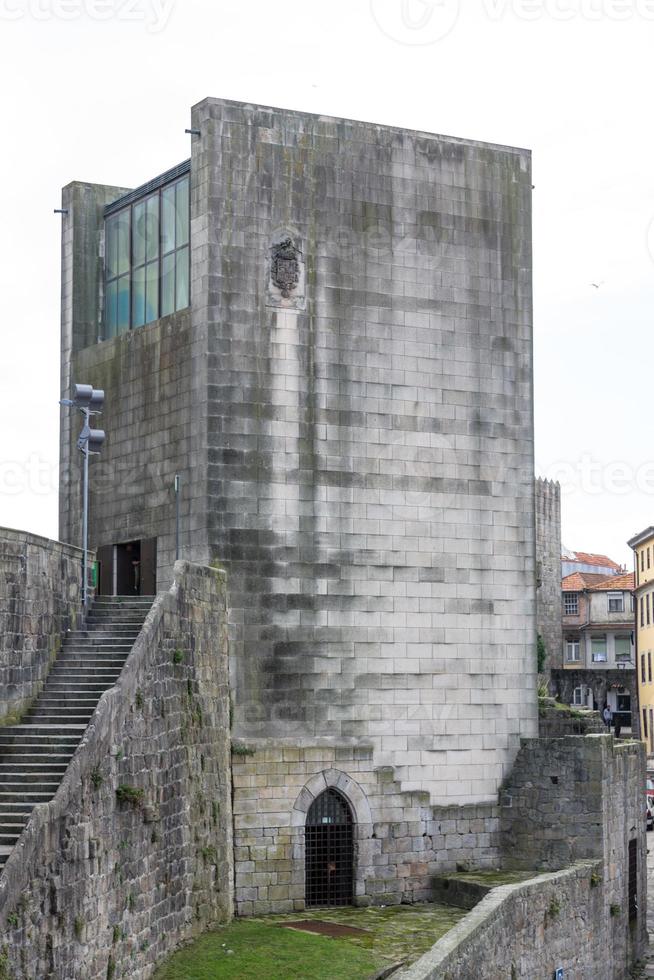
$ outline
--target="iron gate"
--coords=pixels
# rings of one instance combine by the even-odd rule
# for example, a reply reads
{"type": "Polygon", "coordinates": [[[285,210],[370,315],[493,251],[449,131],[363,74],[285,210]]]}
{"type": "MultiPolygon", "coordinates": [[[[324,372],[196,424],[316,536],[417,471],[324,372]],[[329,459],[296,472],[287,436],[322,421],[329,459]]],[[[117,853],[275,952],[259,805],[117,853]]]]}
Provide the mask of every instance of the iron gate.
{"type": "Polygon", "coordinates": [[[308,811],[305,832],[305,901],[307,907],[318,906],[336,907],[353,904],[353,869],[354,857],[352,812],[347,802],[339,792],[330,788],[325,791],[313,801],[308,811]]]}

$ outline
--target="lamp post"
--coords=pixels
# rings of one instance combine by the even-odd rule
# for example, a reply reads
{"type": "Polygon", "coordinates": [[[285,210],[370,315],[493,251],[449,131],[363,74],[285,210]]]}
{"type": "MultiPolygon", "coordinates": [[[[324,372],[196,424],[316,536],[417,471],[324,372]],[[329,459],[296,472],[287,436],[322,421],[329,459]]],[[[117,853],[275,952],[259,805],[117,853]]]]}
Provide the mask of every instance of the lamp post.
{"type": "Polygon", "coordinates": [[[88,604],[88,523],[89,501],[89,456],[98,455],[105,440],[105,432],[101,429],[94,429],[90,427],[91,416],[101,414],[105,398],[103,389],[94,389],[91,385],[75,384],[73,399],[61,399],[60,404],[69,407],[79,408],[84,418],[83,427],[76,445],[83,455],[83,556],[82,593],[83,605],[85,612],[88,604]]]}

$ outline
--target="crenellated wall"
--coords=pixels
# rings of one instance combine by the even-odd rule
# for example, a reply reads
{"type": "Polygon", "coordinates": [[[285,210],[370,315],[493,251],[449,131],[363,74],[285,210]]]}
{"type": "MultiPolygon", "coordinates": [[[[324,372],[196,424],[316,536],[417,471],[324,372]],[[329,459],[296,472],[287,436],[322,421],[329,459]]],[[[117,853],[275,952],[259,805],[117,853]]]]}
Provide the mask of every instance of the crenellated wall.
{"type": "Polygon", "coordinates": [[[560,483],[537,477],[535,484],[535,509],[537,576],[537,629],[544,641],[547,654],[545,672],[563,665],[562,601],[561,590],[561,508],[560,483]]]}

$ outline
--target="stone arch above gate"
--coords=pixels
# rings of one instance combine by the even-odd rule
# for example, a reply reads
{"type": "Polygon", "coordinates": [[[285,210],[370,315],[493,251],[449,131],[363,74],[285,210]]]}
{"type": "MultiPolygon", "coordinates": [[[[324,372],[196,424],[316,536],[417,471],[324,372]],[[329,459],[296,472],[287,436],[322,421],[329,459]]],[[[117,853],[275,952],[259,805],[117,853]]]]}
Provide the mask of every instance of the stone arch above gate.
{"type": "Polygon", "coordinates": [[[291,826],[304,828],[309,808],[315,799],[327,789],[333,788],[339,791],[346,799],[352,810],[357,831],[357,838],[362,839],[372,835],[372,817],[370,807],[364,791],[359,784],[346,773],[335,769],[329,769],[321,772],[311,777],[302,789],[294,804],[291,815],[291,826]]]}

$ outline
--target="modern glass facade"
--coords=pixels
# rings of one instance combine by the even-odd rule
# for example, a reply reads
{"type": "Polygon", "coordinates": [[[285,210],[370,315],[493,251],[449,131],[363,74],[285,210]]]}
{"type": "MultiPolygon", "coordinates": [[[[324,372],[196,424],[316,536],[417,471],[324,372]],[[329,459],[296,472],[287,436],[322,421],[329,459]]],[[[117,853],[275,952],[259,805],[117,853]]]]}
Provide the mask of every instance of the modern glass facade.
{"type": "Polygon", "coordinates": [[[104,338],[107,339],[188,306],[190,302],[189,230],[190,226],[189,177],[189,173],[163,184],[140,196],[128,195],[125,205],[105,217],[105,287],[104,338]]]}

